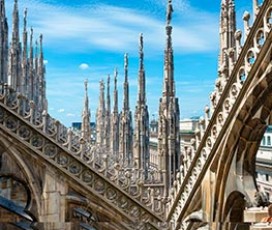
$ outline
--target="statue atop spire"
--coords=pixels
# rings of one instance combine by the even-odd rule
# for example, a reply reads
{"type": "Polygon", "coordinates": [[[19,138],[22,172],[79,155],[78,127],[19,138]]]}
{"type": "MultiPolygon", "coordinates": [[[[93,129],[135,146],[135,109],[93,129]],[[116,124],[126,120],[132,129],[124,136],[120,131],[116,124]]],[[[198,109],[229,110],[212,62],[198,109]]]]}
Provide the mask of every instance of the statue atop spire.
{"type": "Polygon", "coordinates": [[[140,69],[143,69],[143,60],[144,56],[143,51],[143,35],[141,32],[139,39],[139,49],[140,63],[140,69]]]}
{"type": "Polygon", "coordinates": [[[168,0],[167,12],[166,17],[166,24],[169,25],[171,24],[172,16],[173,11],[172,0],[168,0]]]}

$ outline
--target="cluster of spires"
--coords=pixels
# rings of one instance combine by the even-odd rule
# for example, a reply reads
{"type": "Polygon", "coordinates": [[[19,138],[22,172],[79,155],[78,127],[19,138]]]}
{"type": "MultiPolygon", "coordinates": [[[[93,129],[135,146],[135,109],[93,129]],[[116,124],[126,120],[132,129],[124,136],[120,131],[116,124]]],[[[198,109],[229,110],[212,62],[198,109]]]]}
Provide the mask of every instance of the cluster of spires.
{"type": "MultiPolygon", "coordinates": [[[[105,98],[105,85],[103,81],[100,82],[100,91],[99,104],[96,115],[96,144],[115,157],[116,161],[120,162],[124,165],[141,170],[146,179],[150,166],[150,157],[149,142],[150,136],[148,107],[146,103],[146,82],[144,64],[144,49],[143,34],[139,35],[139,60],[138,83],[138,94],[134,117],[134,129],[132,125],[132,114],[129,104],[128,58],[127,54],[124,55],[124,63],[123,104],[122,110],[119,113],[118,106],[118,97],[117,82],[118,72],[116,68],[114,74],[113,111],[111,111],[110,94],[110,77],[108,77],[107,84],[106,101],[105,98]]],[[[171,22],[173,9],[171,0],[169,0],[166,18],[166,34],[167,38],[166,42],[164,66],[164,87],[162,97],[159,103],[160,104],[158,126],[158,154],[159,158],[157,164],[159,169],[163,172],[169,172],[165,178],[160,178],[165,181],[165,185],[168,186],[172,183],[173,177],[179,166],[180,143],[179,122],[180,117],[178,100],[175,96],[174,67],[173,59],[172,36],[172,29],[171,22]]],[[[91,132],[89,128],[90,116],[88,101],[87,90],[84,102],[82,133],[82,137],[87,141],[91,141],[91,132]]]]}
{"type": "Polygon", "coordinates": [[[47,110],[46,87],[45,78],[45,71],[43,49],[43,37],[41,34],[38,41],[37,39],[34,46],[33,42],[33,28],[30,29],[30,40],[28,44],[27,15],[27,9],[25,9],[24,14],[22,40],[22,44],[20,41],[20,37],[19,26],[20,28],[19,18],[18,1],[14,0],[12,28],[12,35],[10,43],[8,38],[9,32],[5,9],[5,0],[0,0],[0,58],[1,62],[0,67],[0,82],[2,90],[6,87],[10,88],[10,89],[19,93],[28,99],[33,101],[35,103],[37,111],[41,113],[45,110],[47,110]]]}
{"type": "MultiPolygon", "coordinates": [[[[100,92],[99,105],[96,116],[96,145],[104,148],[108,153],[113,155],[117,161],[129,166],[142,170],[143,174],[146,178],[151,165],[156,167],[162,172],[163,178],[161,178],[166,188],[170,187],[181,163],[179,122],[180,116],[179,103],[175,93],[174,69],[172,39],[172,28],[171,23],[173,10],[172,0],[168,0],[166,19],[166,46],[164,54],[164,75],[162,96],[159,101],[158,126],[158,136],[157,162],[151,162],[149,144],[150,135],[148,107],[146,103],[146,94],[143,43],[143,35],[140,33],[139,44],[139,65],[138,82],[139,88],[134,117],[134,129],[132,125],[132,113],[130,109],[129,102],[128,59],[128,54],[124,55],[124,96],[122,109],[119,113],[117,84],[118,70],[114,71],[114,86],[113,111],[111,111],[110,90],[110,76],[107,80],[107,93],[105,101],[105,85],[103,81],[100,82],[100,92]]],[[[30,29],[30,38],[28,42],[27,17],[27,9],[24,13],[23,35],[22,44],[20,40],[18,0],[14,0],[12,36],[10,44],[8,37],[8,25],[5,10],[5,0],[0,0],[0,81],[1,89],[8,88],[19,93],[28,99],[34,101],[38,112],[42,112],[47,109],[45,74],[43,47],[43,38],[41,34],[38,40],[33,45],[33,28],[30,29]]],[[[214,95],[217,100],[220,96],[231,72],[238,55],[237,42],[235,42],[236,30],[236,22],[234,4],[233,0],[222,0],[221,5],[220,35],[219,74],[214,95]]],[[[85,94],[84,109],[82,115],[82,139],[87,142],[91,141],[90,115],[87,80],[85,86],[85,94]]],[[[258,4],[255,1],[255,9],[258,4]]]]}
{"type": "MultiPolygon", "coordinates": [[[[155,166],[164,176],[160,180],[164,182],[165,188],[170,188],[182,162],[182,154],[180,150],[180,134],[179,125],[180,115],[179,102],[175,92],[174,68],[172,38],[172,28],[171,24],[173,9],[172,4],[172,0],[168,0],[166,19],[166,47],[164,53],[164,74],[162,96],[159,101],[158,124],[158,131],[157,136],[158,140],[157,151],[158,158],[156,162],[151,162],[149,145],[150,135],[148,107],[146,103],[145,73],[144,64],[143,39],[143,35],[140,33],[139,44],[139,61],[138,84],[138,94],[134,117],[134,129],[132,126],[132,115],[129,105],[128,59],[127,53],[125,54],[124,61],[124,96],[123,107],[120,114],[118,110],[117,71],[115,69],[114,78],[114,93],[113,112],[110,111],[110,95],[109,77],[107,87],[107,109],[105,106],[104,89],[105,87],[103,82],[101,82],[99,106],[96,118],[97,130],[97,144],[103,146],[107,151],[115,156],[117,160],[141,170],[146,178],[150,168],[155,166]]],[[[233,0],[221,0],[220,28],[220,50],[218,62],[218,75],[215,90],[211,96],[211,111],[212,113],[229,78],[239,54],[239,50],[237,46],[237,37],[240,33],[236,31],[236,23],[235,6],[233,0]],[[215,103],[213,106],[214,100],[215,96],[215,103]]],[[[205,113],[209,114],[208,106],[205,113]]],[[[258,5],[255,0],[254,8],[258,5]]],[[[165,193],[169,193],[168,189],[165,193]]]]}

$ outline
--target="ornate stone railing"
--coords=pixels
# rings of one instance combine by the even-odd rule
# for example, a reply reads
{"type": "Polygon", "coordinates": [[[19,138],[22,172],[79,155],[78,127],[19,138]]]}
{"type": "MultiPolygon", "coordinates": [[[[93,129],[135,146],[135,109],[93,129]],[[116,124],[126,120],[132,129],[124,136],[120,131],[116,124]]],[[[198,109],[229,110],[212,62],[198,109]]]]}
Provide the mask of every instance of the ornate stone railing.
{"type": "Polygon", "coordinates": [[[76,135],[46,113],[40,115],[35,113],[35,106],[32,102],[28,103],[25,98],[20,95],[5,88],[0,96],[0,129],[15,139],[34,152],[48,163],[58,169],[72,181],[79,184],[92,194],[106,202],[110,206],[126,217],[129,223],[147,223],[148,229],[168,229],[163,225],[167,199],[163,198],[160,194],[162,190],[162,184],[155,184],[145,185],[143,180],[136,176],[140,173],[130,170],[124,170],[117,164],[113,164],[108,160],[110,159],[105,152],[100,152],[93,146],[85,142],[76,135]]]}
{"type": "MultiPolygon", "coordinates": [[[[243,91],[245,92],[254,76],[260,68],[260,64],[264,59],[272,40],[272,34],[271,30],[272,24],[272,0],[265,0],[259,10],[258,16],[248,34],[245,42],[243,48],[238,44],[237,51],[239,55],[237,62],[234,65],[231,75],[218,101],[210,121],[196,151],[195,151],[190,163],[190,167],[186,169],[181,168],[180,172],[185,170],[184,175],[178,172],[172,191],[172,195],[170,207],[168,211],[168,221],[172,223],[173,229],[186,229],[188,224],[183,221],[186,210],[204,175],[221,141],[224,134],[221,131],[223,127],[229,124],[232,116],[236,112],[234,106],[239,97],[241,97],[240,92],[243,91]]],[[[239,40],[241,39],[240,32],[237,32],[239,36],[235,37],[239,40]]],[[[248,15],[244,15],[244,20],[248,21],[248,15]]],[[[262,69],[264,70],[269,63],[265,63],[262,69]]],[[[245,27],[249,30],[248,23],[245,27]]],[[[240,40],[236,43],[240,44],[240,40]]]]}

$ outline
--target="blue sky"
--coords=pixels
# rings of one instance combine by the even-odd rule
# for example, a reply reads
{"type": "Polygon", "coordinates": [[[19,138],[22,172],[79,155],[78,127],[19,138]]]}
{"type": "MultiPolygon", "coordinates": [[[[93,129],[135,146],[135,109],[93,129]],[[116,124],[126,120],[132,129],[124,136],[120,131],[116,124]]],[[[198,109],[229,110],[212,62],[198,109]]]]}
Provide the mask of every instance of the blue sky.
{"type": "MultiPolygon", "coordinates": [[[[89,100],[93,121],[97,107],[99,91],[99,81],[102,79],[106,80],[108,73],[113,77],[114,68],[118,67],[118,85],[120,110],[123,98],[123,56],[126,51],[129,55],[130,108],[134,112],[137,92],[138,52],[138,37],[141,32],[144,36],[145,68],[146,72],[147,94],[150,116],[157,114],[163,79],[163,55],[165,43],[165,5],[167,0],[47,0],[19,0],[21,26],[22,24],[23,8],[28,8],[28,25],[33,27],[37,39],[41,32],[44,36],[44,49],[46,64],[47,95],[49,104],[49,113],[67,126],[76,121],[81,121],[81,117],[84,94],[84,80],[89,79],[89,100]]],[[[173,43],[175,58],[175,75],[177,96],[180,102],[181,118],[186,118],[197,115],[203,115],[204,108],[209,102],[209,95],[213,89],[215,80],[217,76],[217,59],[219,43],[218,33],[220,0],[173,0],[174,11],[173,18],[173,43]]],[[[242,28],[242,15],[245,10],[252,11],[251,0],[238,0],[236,4],[238,28],[242,28]]],[[[6,0],[7,15],[9,19],[9,25],[11,29],[11,16],[13,4],[13,0],[6,0]]]]}

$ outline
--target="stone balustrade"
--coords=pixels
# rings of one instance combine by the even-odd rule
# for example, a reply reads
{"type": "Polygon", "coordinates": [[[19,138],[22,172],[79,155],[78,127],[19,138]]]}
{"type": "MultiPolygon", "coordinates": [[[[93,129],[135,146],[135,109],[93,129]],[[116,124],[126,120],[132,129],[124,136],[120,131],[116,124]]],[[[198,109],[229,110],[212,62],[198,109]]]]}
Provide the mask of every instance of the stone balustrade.
{"type": "Polygon", "coordinates": [[[103,149],[86,142],[81,138],[45,112],[41,114],[36,113],[34,102],[29,102],[22,96],[5,87],[0,97],[0,125],[1,129],[13,138],[22,143],[29,148],[48,163],[56,167],[72,181],[79,184],[112,206],[124,215],[131,223],[138,222],[147,222],[147,229],[168,229],[162,226],[165,217],[166,207],[169,200],[162,195],[163,187],[161,182],[150,179],[145,182],[143,172],[118,164],[112,156],[103,149]]]}

